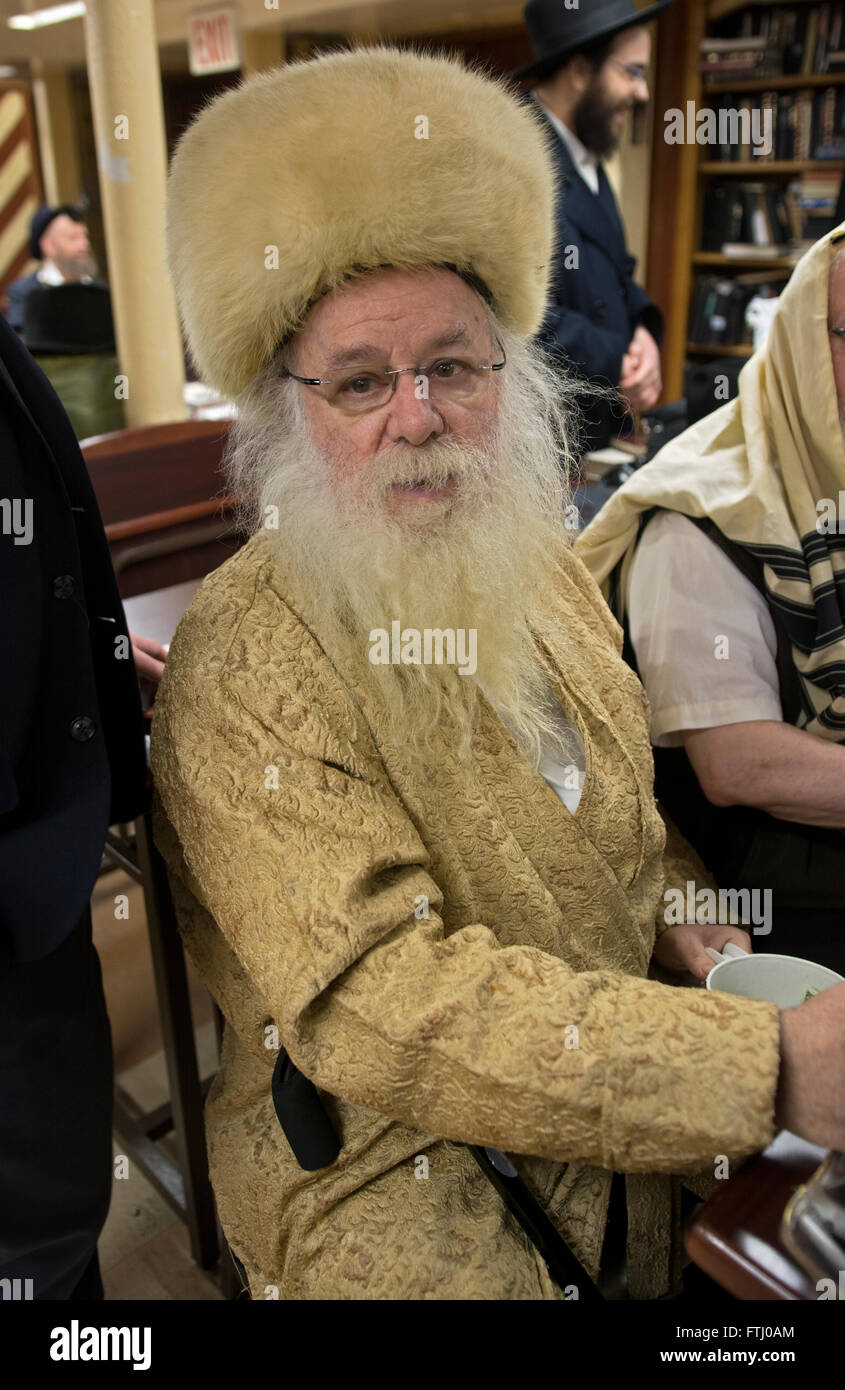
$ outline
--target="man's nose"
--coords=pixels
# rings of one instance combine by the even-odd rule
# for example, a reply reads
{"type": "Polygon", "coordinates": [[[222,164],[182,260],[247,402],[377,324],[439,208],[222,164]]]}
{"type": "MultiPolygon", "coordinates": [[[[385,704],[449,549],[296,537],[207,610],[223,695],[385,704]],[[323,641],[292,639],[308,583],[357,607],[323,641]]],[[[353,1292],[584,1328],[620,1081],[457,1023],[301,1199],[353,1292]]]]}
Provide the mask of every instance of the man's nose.
{"type": "Polygon", "coordinates": [[[422,444],[433,435],[438,437],[445,428],[443,418],[429,396],[430,384],[425,376],[409,371],[397,375],[394,379],[396,384],[387,407],[386,433],[390,439],[396,442],[403,440],[410,444],[422,444]]]}

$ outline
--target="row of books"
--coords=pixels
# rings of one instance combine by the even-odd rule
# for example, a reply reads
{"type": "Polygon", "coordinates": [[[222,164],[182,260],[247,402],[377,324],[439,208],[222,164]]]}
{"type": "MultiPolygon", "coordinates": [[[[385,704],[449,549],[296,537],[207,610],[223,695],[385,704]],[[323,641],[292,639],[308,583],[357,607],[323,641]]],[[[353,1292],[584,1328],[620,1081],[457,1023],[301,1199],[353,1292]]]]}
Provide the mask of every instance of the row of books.
{"type": "Polygon", "coordinates": [[[729,256],[784,256],[791,252],[800,252],[834,227],[842,178],[839,173],[807,173],[783,187],[772,186],[771,182],[743,183],[708,187],[703,201],[701,250],[729,256]]]}
{"type": "Polygon", "coordinates": [[[845,3],[825,3],[818,5],[755,7],[747,9],[722,22],[718,36],[708,37],[701,42],[701,71],[716,80],[799,74],[808,75],[845,71],[845,3]]]}
{"type": "Polygon", "coordinates": [[[710,275],[700,275],[695,284],[689,324],[689,340],[701,346],[728,346],[748,344],[750,352],[753,339],[752,330],[746,325],[745,316],[750,300],[756,296],[768,298],[780,295],[784,285],[784,278],[774,279],[764,271],[729,277],[710,275]]]}
{"type": "Polygon", "coordinates": [[[749,182],[709,187],[704,194],[702,220],[702,250],[726,255],[746,253],[750,248],[762,254],[783,254],[792,240],[793,226],[785,190],[766,183],[749,182]]]}
{"type": "Polygon", "coordinates": [[[845,159],[845,85],[786,92],[765,91],[749,96],[720,94],[714,106],[713,138],[717,141],[708,152],[707,158],[721,161],[774,160],[805,160],[845,159]]]}
{"type": "Polygon", "coordinates": [[[790,183],[786,191],[786,203],[791,225],[793,246],[802,251],[833,228],[837,219],[837,211],[842,180],[839,173],[822,171],[817,173],[806,173],[790,183]]]}

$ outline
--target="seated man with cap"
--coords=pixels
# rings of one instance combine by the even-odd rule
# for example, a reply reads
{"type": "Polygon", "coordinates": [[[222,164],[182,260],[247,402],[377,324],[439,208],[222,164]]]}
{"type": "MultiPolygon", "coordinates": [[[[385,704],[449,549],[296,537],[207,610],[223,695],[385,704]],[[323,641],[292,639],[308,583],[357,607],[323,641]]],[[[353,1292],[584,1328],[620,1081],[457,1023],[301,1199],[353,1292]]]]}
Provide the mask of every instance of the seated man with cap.
{"type": "Polygon", "coordinates": [[[32,259],[42,261],[39,269],[10,283],[6,288],[7,300],[6,317],[11,326],[19,332],[23,325],[26,300],[31,290],[39,285],[58,285],[77,282],[103,284],[96,279],[97,268],[81,211],[72,205],[53,207],[44,204],[34,215],[31,222],[29,248],[32,259]]]}
{"type": "Polygon", "coordinates": [[[565,385],[532,339],[543,309],[550,263],[554,182],[546,141],[533,111],[458,60],[375,47],[263,73],[205,108],[176,148],[168,184],[168,250],[180,308],[201,374],[239,406],[227,462],[229,487],[246,499],[253,539],[203,584],[174,637],[153,720],[152,761],[158,792],[157,832],[187,949],[226,1017],[222,1062],[206,1107],[210,1168],[224,1230],[256,1297],[290,1299],[564,1299],[567,1294],[476,1159],[472,1147],[502,1151],[589,1278],[610,1289],[612,1234],[626,1255],[628,1297],[652,1300],[681,1289],[680,1185],[712,1172],[716,1155],[745,1156],[766,1145],[781,1123],[825,1145],[845,1142],[845,1062],[832,1046],[845,1021],[845,985],[784,1014],[768,1003],[673,986],[650,977],[652,961],[703,976],[707,947],[750,940],[740,929],[664,924],[663,891],[704,871],[655,806],[646,704],[599,591],[568,545],[559,452],[569,428],[565,385]],[[329,1159],[304,1155],[296,1130],[313,1095],[338,1142],[329,1159]],[[275,1084],[283,1053],[303,1085],[281,1128],[275,1084]],[[819,1091],[809,1034],[833,1059],[819,1091]]]}
{"type": "Polygon", "coordinates": [[[741,370],[738,398],[719,407],[667,445],[608,501],[578,540],[577,550],[606,593],[629,638],[627,652],[649,695],[658,795],[722,888],[755,897],[764,951],[807,958],[845,975],[845,407],[845,224],[815,243],[797,266],[777,304],[766,343],[741,370]]]}

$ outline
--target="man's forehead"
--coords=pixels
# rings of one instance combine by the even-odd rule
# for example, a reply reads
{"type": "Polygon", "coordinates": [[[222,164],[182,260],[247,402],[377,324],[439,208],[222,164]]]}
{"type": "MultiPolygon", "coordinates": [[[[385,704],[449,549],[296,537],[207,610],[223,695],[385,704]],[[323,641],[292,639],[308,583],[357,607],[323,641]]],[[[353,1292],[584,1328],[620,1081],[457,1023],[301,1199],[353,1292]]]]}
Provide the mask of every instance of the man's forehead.
{"type": "MultiPolygon", "coordinates": [[[[334,367],[379,358],[389,349],[389,334],[369,334],[352,342],[340,343],[333,337],[319,335],[317,341],[327,357],[327,364],[334,367]]],[[[419,349],[423,351],[434,351],[451,347],[471,347],[477,343],[477,333],[464,321],[454,321],[442,329],[422,330],[413,336],[419,349]]]]}
{"type": "Polygon", "coordinates": [[[643,61],[647,61],[650,55],[651,41],[649,31],[644,25],[622,33],[616,38],[612,50],[612,56],[625,61],[634,61],[642,57],[643,61]]]}
{"type": "Polygon", "coordinates": [[[62,213],[52,219],[47,229],[48,232],[52,230],[65,231],[83,227],[82,223],[66,214],[62,213]]]}

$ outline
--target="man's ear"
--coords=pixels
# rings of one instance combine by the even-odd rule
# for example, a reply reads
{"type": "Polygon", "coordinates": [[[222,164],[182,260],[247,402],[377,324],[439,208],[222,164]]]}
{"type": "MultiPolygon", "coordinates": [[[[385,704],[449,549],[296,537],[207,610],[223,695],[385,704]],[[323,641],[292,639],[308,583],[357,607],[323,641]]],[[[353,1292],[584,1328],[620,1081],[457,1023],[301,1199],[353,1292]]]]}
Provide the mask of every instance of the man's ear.
{"type": "Polygon", "coordinates": [[[579,98],[590,84],[597,71],[587,57],[581,54],[576,54],[567,66],[572,88],[579,98]]]}

